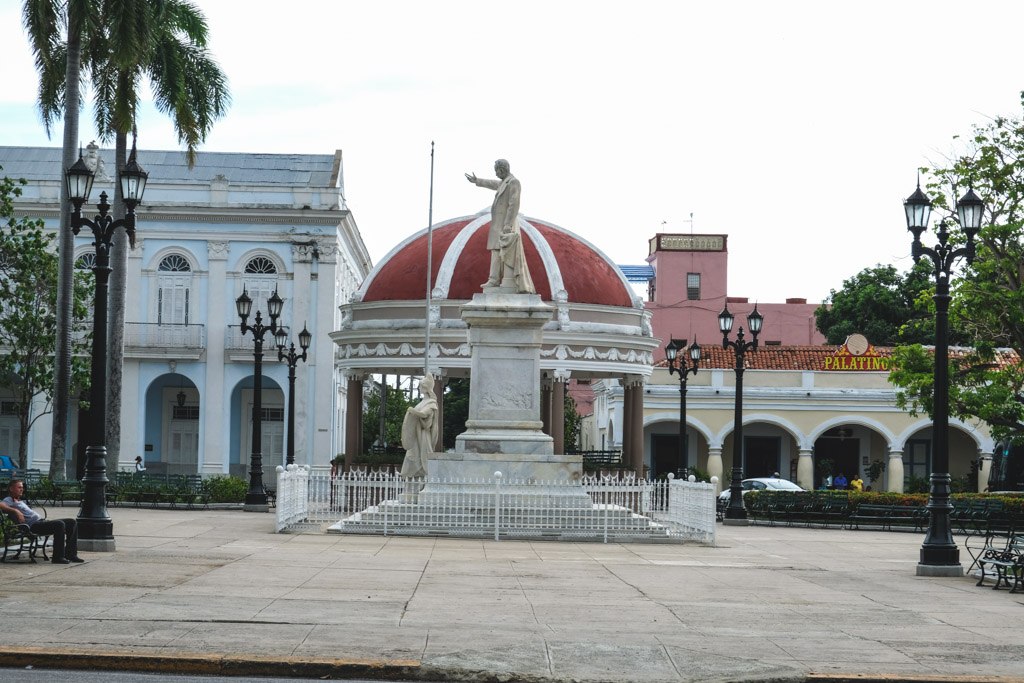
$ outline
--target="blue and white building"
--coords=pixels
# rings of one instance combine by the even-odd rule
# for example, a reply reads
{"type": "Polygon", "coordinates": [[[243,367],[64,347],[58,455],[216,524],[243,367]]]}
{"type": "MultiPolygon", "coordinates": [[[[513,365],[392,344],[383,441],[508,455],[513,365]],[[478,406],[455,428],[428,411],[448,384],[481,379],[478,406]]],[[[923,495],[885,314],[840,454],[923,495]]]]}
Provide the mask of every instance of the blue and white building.
{"type": "MultiPolygon", "coordinates": [[[[234,301],[245,289],[267,322],[267,299],[276,290],[285,302],[280,322],[288,327],[297,346],[297,334],[305,325],[314,337],[307,362],[297,367],[295,407],[296,462],[326,466],[344,441],[345,382],[340,381],[335,346],[328,335],[340,326],[339,305],[349,300],[372,267],[354,218],[346,205],[341,151],[322,155],[300,154],[201,153],[190,170],[181,151],[141,151],[137,158],[150,177],[138,216],[136,246],[128,254],[120,466],[129,468],[138,454],[143,456],[148,470],[167,473],[246,474],[251,449],[254,349],[252,335],[242,335],[234,301]]],[[[58,229],[60,185],[63,181],[60,148],[0,147],[0,174],[29,181],[15,208],[21,214],[45,219],[48,228],[58,229]]],[[[284,460],[288,391],[288,367],[277,360],[276,346],[268,333],[264,346],[262,414],[264,471],[270,471],[284,460]]],[[[113,195],[115,176],[113,151],[89,147],[85,160],[97,171],[93,195],[82,213],[93,218],[100,191],[113,195]]],[[[36,423],[30,435],[30,467],[49,468],[51,428],[47,415],[36,423]]],[[[17,432],[11,433],[11,417],[0,416],[1,452],[17,453],[17,432]]],[[[76,240],[76,263],[85,268],[94,256],[90,237],[84,230],[76,240]]],[[[73,410],[67,458],[71,460],[78,431],[73,410]]]]}

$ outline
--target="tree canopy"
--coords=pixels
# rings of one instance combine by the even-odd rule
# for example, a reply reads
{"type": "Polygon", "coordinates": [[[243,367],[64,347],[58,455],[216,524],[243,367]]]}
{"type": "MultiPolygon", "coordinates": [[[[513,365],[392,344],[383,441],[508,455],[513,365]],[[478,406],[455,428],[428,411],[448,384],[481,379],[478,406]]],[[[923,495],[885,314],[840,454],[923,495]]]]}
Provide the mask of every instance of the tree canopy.
{"type": "MultiPolygon", "coordinates": [[[[20,428],[19,467],[27,468],[27,438],[32,425],[40,416],[52,411],[54,363],[53,351],[57,334],[56,303],[58,275],[58,255],[52,251],[54,236],[43,229],[43,221],[14,217],[13,198],[21,194],[21,188],[10,178],[2,177],[0,183],[0,277],[0,344],[5,349],[0,358],[0,379],[12,389],[20,428]]],[[[92,290],[86,277],[75,278],[73,319],[82,331],[74,345],[78,357],[72,364],[72,383],[80,388],[88,385],[89,336],[83,326],[90,314],[87,304],[92,290]]]]}
{"type": "MultiPolygon", "coordinates": [[[[1024,117],[998,117],[975,127],[969,139],[959,141],[962,151],[923,171],[926,179],[925,189],[939,214],[953,214],[957,199],[970,187],[986,202],[985,219],[977,239],[977,255],[972,265],[962,262],[951,284],[950,326],[962,334],[966,348],[950,355],[950,414],[963,419],[980,418],[989,424],[996,438],[1024,441],[1024,297],[1024,117]]],[[[919,345],[897,349],[896,368],[889,379],[899,388],[898,401],[910,409],[931,412],[933,359],[930,353],[919,345]]],[[[955,231],[953,237],[962,243],[964,236],[955,231]]],[[[921,239],[927,242],[930,232],[921,239]]],[[[1020,100],[1024,109],[1024,92],[1020,100]]]]}
{"type": "Polygon", "coordinates": [[[862,333],[873,344],[880,346],[894,346],[900,343],[932,343],[934,339],[934,319],[930,312],[930,300],[935,285],[930,281],[926,264],[922,264],[903,274],[891,265],[879,265],[866,269],[844,281],[841,290],[832,290],[826,300],[815,312],[817,327],[829,344],[842,344],[852,333],[862,333]]]}

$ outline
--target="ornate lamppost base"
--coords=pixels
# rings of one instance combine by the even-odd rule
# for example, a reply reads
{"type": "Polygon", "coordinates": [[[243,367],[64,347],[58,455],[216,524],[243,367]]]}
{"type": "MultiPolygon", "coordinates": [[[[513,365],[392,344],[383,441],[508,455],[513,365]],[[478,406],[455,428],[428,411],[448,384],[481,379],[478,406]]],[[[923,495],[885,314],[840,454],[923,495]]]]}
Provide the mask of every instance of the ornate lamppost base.
{"type": "Polygon", "coordinates": [[[933,577],[962,577],[964,573],[962,564],[946,565],[924,564],[918,563],[916,570],[916,576],[933,577]]]}
{"type": "Polygon", "coordinates": [[[114,552],[116,549],[115,538],[101,539],[87,539],[79,538],[77,544],[78,549],[89,552],[114,552]]]}
{"type": "Polygon", "coordinates": [[[751,521],[747,518],[729,518],[727,517],[723,519],[723,524],[727,526],[749,526],[751,521]]]}
{"type": "Polygon", "coordinates": [[[243,510],[247,512],[260,512],[264,513],[269,512],[269,504],[266,492],[265,493],[256,494],[250,493],[246,495],[244,503],[243,510]]]}

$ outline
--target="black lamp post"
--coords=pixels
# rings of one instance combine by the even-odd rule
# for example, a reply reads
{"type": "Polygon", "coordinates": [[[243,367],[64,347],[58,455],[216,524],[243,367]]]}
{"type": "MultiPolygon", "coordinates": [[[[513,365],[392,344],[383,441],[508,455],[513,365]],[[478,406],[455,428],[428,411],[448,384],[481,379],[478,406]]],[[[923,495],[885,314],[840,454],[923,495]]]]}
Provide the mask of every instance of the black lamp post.
{"type": "Polygon", "coordinates": [[[958,549],[952,537],[950,491],[948,428],[949,409],[948,382],[948,313],[950,298],[950,276],[955,261],[962,255],[970,265],[975,255],[974,240],[981,226],[985,203],[970,188],[956,205],[958,221],[966,239],[962,248],[949,244],[948,220],[941,221],[937,233],[938,242],[934,248],[923,247],[919,239],[927,227],[933,205],[917,184],[917,189],[904,203],[908,230],[913,234],[912,255],[916,264],[925,255],[932,261],[936,283],[934,301],[936,306],[933,396],[933,455],[928,508],[929,526],[921,548],[917,574],[935,576],[962,575],[958,549]]]}
{"type": "Polygon", "coordinates": [[[274,333],[278,329],[277,320],[281,313],[285,301],[279,295],[276,290],[267,302],[270,319],[270,325],[263,325],[261,312],[257,310],[255,314],[255,324],[251,326],[246,323],[252,307],[252,301],[244,287],[243,292],[236,300],[236,308],[241,321],[241,330],[243,335],[248,331],[252,331],[254,342],[254,386],[252,428],[252,450],[250,464],[250,481],[249,490],[246,495],[244,508],[249,511],[267,511],[268,501],[262,478],[262,375],[263,341],[266,332],[274,333]]]}
{"type": "Polygon", "coordinates": [[[678,358],[678,352],[686,348],[686,340],[677,340],[673,338],[665,348],[665,353],[670,375],[676,374],[679,376],[680,392],[679,454],[679,463],[676,475],[684,480],[688,473],[688,460],[686,434],[686,409],[687,379],[688,375],[697,373],[702,351],[696,341],[689,347],[688,352],[692,365],[687,367],[684,359],[678,358]]]}
{"type": "Polygon", "coordinates": [[[279,352],[278,360],[287,362],[289,370],[289,383],[287,444],[286,465],[294,464],[295,410],[295,382],[296,376],[295,371],[298,360],[307,361],[307,351],[310,347],[312,334],[304,326],[303,330],[299,334],[301,354],[296,353],[294,342],[289,343],[288,331],[282,326],[278,327],[275,336],[279,352]],[[285,352],[286,345],[290,346],[289,350],[285,352]]]}
{"type": "Polygon", "coordinates": [[[728,335],[732,328],[734,318],[726,305],[718,317],[719,327],[723,334],[723,349],[733,348],[735,352],[735,372],[736,378],[733,439],[733,464],[730,488],[730,502],[725,514],[725,522],[728,523],[732,520],[746,520],[746,514],[742,498],[743,456],[743,429],[742,420],[744,360],[746,352],[756,350],[758,346],[757,338],[762,328],[763,316],[758,312],[756,304],[753,310],[747,317],[748,327],[752,335],[752,341],[744,342],[744,328],[740,327],[735,340],[730,342],[728,335]]]}
{"type": "Polygon", "coordinates": [[[108,194],[102,191],[97,208],[100,212],[93,221],[83,218],[80,210],[88,198],[95,178],[82,157],[66,171],[66,182],[72,206],[71,230],[77,236],[83,226],[90,229],[94,235],[95,263],[93,270],[96,279],[90,385],[90,436],[86,452],[86,466],[83,480],[83,497],[78,518],[78,534],[81,546],[92,550],[113,551],[115,544],[111,520],[105,505],[106,485],[109,481],[106,475],[106,439],[107,383],[106,366],[107,346],[108,282],[111,271],[110,250],[114,233],[119,228],[124,227],[132,248],[135,242],[136,208],[141,201],[149,175],[138,165],[135,139],[126,166],[117,174],[127,211],[124,219],[114,220],[109,214],[108,194]]]}

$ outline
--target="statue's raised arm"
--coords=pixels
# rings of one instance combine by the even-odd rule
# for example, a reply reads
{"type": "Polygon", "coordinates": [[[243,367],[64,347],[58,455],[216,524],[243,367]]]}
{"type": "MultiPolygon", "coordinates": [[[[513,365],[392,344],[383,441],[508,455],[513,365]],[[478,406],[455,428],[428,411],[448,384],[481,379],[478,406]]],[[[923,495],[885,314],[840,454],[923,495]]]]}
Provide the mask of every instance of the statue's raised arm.
{"type": "Polygon", "coordinates": [[[492,252],[488,281],[481,286],[485,289],[496,288],[510,289],[518,293],[536,293],[526,262],[518,220],[521,189],[520,181],[511,175],[508,161],[499,158],[494,166],[498,180],[480,179],[473,173],[465,173],[467,180],[478,186],[495,190],[495,197],[492,204],[490,229],[488,233],[487,248],[492,252]]]}

